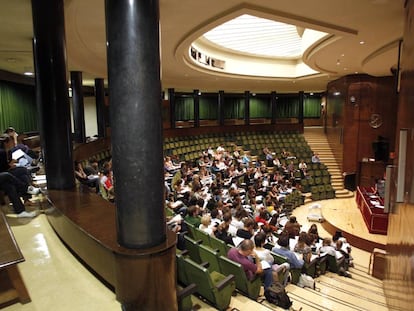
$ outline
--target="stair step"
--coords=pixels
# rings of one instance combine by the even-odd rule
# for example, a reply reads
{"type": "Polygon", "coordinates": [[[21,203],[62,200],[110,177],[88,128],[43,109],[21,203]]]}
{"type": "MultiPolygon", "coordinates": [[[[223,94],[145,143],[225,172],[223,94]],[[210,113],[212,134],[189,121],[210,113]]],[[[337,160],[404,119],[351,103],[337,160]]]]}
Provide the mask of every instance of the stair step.
{"type": "Polygon", "coordinates": [[[336,191],[337,197],[350,197],[354,195],[344,188],[342,171],[340,163],[342,162],[342,155],[336,151],[342,147],[338,144],[338,149],[332,149],[333,147],[329,143],[325,134],[323,131],[323,128],[305,128],[304,133],[304,137],[311,149],[315,152],[317,152],[321,160],[321,162],[325,164],[331,177],[331,184],[334,190],[336,191]]]}

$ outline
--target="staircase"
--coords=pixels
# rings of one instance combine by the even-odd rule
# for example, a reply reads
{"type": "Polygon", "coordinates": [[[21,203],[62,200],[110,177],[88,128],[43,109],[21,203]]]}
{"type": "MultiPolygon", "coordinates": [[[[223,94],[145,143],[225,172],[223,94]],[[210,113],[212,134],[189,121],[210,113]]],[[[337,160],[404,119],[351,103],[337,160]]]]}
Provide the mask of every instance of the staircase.
{"type": "Polygon", "coordinates": [[[323,131],[323,127],[304,127],[304,136],[311,149],[315,152],[318,153],[321,161],[323,163],[327,166],[328,170],[331,175],[331,182],[332,186],[335,191],[336,198],[343,198],[352,197],[353,193],[344,188],[343,176],[340,164],[342,161],[342,152],[335,152],[342,149],[336,147],[334,152],[331,147],[328,142],[327,138],[323,131]]]}

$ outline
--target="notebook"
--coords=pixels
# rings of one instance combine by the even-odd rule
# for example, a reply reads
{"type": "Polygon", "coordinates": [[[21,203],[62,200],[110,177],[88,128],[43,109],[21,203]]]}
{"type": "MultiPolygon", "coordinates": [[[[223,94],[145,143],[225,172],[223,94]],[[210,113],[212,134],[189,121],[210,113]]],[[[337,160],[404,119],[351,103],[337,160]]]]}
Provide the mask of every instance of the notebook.
{"type": "Polygon", "coordinates": [[[12,158],[13,160],[17,160],[22,157],[26,155],[25,154],[21,149],[19,149],[15,150],[12,154],[12,158]]]}

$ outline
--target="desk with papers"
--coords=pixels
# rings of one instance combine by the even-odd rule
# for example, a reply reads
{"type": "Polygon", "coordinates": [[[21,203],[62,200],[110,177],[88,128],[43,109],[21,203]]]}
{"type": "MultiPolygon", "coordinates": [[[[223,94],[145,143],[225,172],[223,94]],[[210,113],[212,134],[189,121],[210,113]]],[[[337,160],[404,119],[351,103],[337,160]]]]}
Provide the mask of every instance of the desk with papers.
{"type": "Polygon", "coordinates": [[[356,200],[358,207],[360,210],[366,225],[370,233],[378,234],[382,234],[386,235],[388,227],[388,214],[384,212],[384,200],[380,197],[374,193],[374,189],[370,187],[358,187],[356,194],[356,200]]]}

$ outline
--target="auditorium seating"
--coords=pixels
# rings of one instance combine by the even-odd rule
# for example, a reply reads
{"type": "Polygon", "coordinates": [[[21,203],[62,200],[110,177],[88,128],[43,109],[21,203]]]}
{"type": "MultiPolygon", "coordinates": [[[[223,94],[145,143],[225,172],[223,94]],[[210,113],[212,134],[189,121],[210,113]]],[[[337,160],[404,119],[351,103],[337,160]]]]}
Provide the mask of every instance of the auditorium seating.
{"type": "MultiPolygon", "coordinates": [[[[284,164],[292,160],[297,168],[299,161],[303,159],[308,165],[307,173],[305,178],[298,172],[294,175],[295,180],[301,187],[301,192],[311,192],[311,186],[331,185],[331,178],[326,166],[322,163],[311,163],[312,151],[302,134],[291,132],[235,132],[233,133],[224,133],[220,134],[216,133],[202,134],[193,136],[173,137],[169,137],[165,138],[164,147],[164,154],[174,156],[181,161],[194,162],[199,158],[203,151],[207,150],[210,146],[214,148],[221,144],[226,150],[233,152],[236,148],[243,151],[248,151],[254,160],[264,161],[263,147],[267,147],[279,157],[283,150],[290,152],[294,158],[288,160],[280,158],[281,163],[284,164]]],[[[328,198],[333,198],[335,193],[332,188],[312,192],[312,199],[317,200],[328,198]]]]}
{"type": "Polygon", "coordinates": [[[235,276],[236,286],[237,289],[255,301],[258,298],[262,284],[260,277],[256,277],[255,279],[251,280],[248,279],[242,265],[231,260],[224,256],[220,256],[219,260],[221,269],[225,275],[231,274],[235,276]]]}
{"type": "Polygon", "coordinates": [[[226,310],[230,304],[232,295],[236,287],[235,282],[235,277],[230,274],[226,276],[216,271],[209,272],[207,268],[193,261],[192,259],[181,256],[176,258],[179,263],[179,270],[181,269],[179,276],[179,281],[187,284],[192,283],[196,284],[197,286],[196,292],[208,301],[219,310],[226,310]]]}

